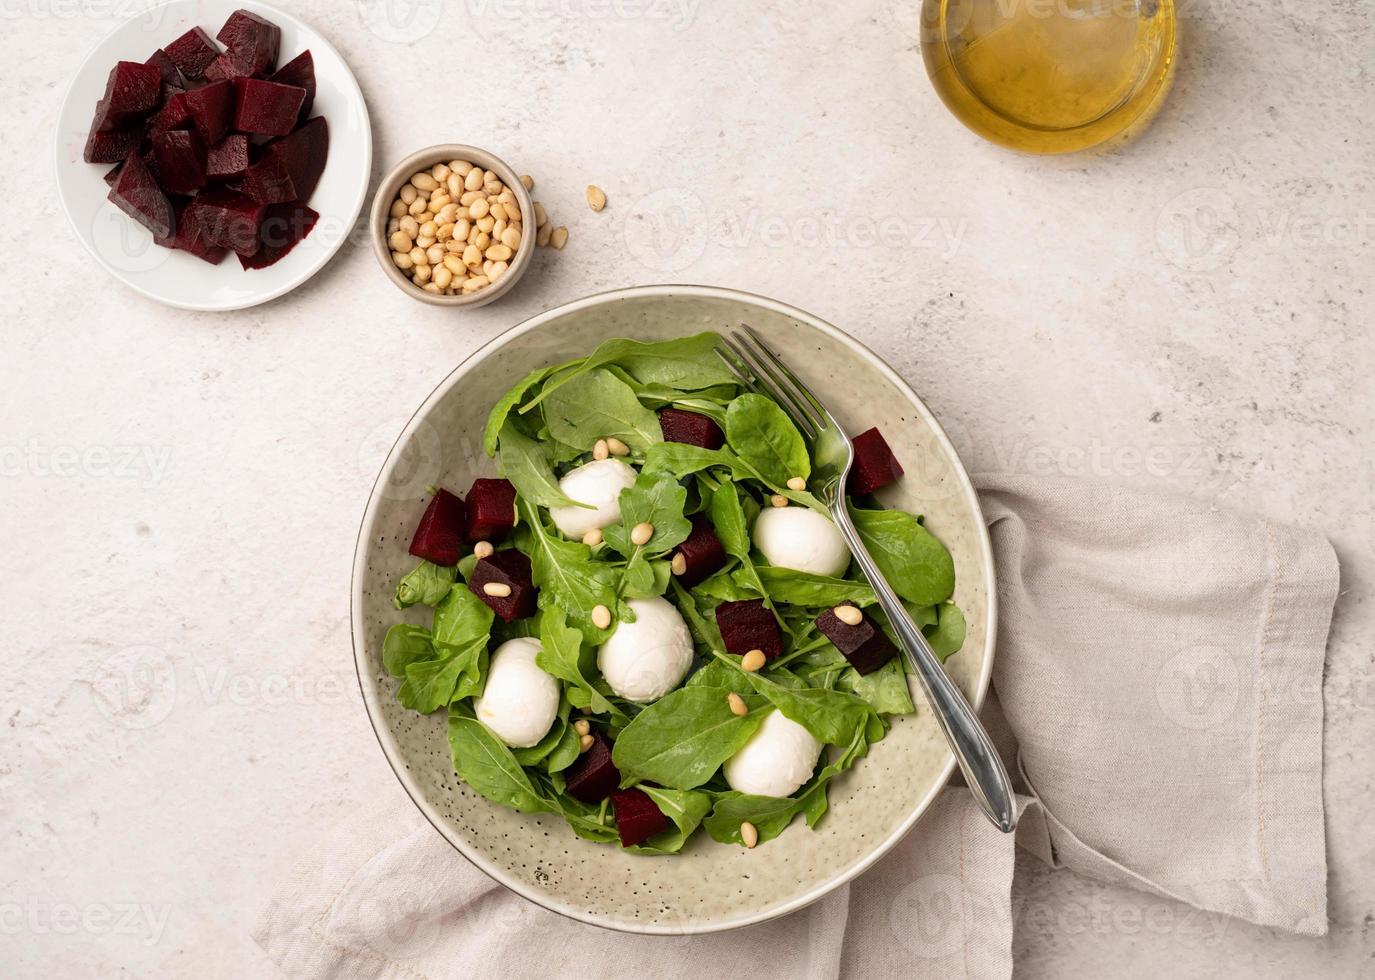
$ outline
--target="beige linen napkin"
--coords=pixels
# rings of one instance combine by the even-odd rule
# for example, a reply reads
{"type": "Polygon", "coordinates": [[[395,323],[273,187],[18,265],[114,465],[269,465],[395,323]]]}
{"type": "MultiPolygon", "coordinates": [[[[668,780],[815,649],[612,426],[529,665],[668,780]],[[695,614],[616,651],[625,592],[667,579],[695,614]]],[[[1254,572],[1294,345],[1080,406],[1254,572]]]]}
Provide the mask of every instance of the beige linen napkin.
{"type": "MultiPolygon", "coordinates": [[[[979,480],[997,557],[1001,611],[994,687],[1018,749],[1017,764],[1027,792],[1016,841],[1045,860],[1081,874],[1293,932],[1321,935],[1326,929],[1326,872],[1321,791],[1321,674],[1339,573],[1332,549],[1320,535],[1217,509],[1205,501],[1119,487],[996,476],[979,480]]],[[[809,908],[774,922],[725,934],[682,938],[625,936],[559,918],[502,889],[463,859],[423,820],[398,787],[392,799],[337,830],[284,881],[254,930],[255,939],[291,978],[434,978],[463,975],[542,978],[566,973],[637,980],[700,976],[707,964],[729,964],[734,975],[827,978],[855,975],[1002,978],[1011,976],[1013,843],[985,821],[965,788],[950,787],[908,837],[874,869],[809,908]]]]}

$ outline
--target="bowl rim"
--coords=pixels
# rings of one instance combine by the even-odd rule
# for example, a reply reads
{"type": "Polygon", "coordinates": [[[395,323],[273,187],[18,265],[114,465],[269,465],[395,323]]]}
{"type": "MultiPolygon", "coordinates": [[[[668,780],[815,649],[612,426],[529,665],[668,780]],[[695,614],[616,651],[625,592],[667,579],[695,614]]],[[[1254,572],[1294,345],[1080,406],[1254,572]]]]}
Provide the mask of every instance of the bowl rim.
{"type": "Polygon", "coordinates": [[[977,712],[983,705],[990,686],[997,639],[998,599],[991,538],[969,473],[947,433],[912,387],[862,342],[837,327],[794,306],[734,288],[686,284],[659,284],[621,288],[593,294],[532,315],[489,340],[463,359],[433,389],[407,421],[389,451],[371,487],[355,545],[350,596],[350,633],[356,673],[369,722],[387,761],[407,795],[430,824],[456,851],[491,879],[542,908],[579,922],[622,933],[679,936],[724,932],[780,918],[812,904],[869,869],[908,834],[947,785],[957,763],[949,749],[941,773],[910,814],[853,866],[785,903],[759,912],[719,921],[667,925],[606,921],[508,878],[496,864],[448,832],[446,822],[413,786],[391,730],[378,721],[378,708],[365,676],[361,618],[362,584],[367,572],[366,538],[381,502],[377,490],[397,460],[397,452],[419,421],[475,366],[505,344],[568,313],[626,299],[681,295],[738,301],[760,306],[818,329],[853,351],[904,392],[954,463],[961,491],[975,521],[985,590],[988,622],[981,667],[971,702],[977,712]]]}
{"type": "Polygon", "coordinates": [[[369,213],[370,236],[375,256],[389,279],[411,298],[431,305],[454,308],[474,309],[495,301],[511,290],[532,264],[536,243],[535,214],[532,200],[517,171],[499,156],[483,148],[468,144],[448,143],[429,146],[416,151],[398,162],[379,182],[369,213]],[[522,229],[531,229],[528,234],[523,232],[521,241],[509,264],[507,272],[494,284],[470,294],[453,296],[433,294],[418,287],[394,265],[386,231],[390,216],[391,204],[410,177],[418,172],[455,159],[465,160],[497,173],[515,196],[521,208],[522,229]]]}

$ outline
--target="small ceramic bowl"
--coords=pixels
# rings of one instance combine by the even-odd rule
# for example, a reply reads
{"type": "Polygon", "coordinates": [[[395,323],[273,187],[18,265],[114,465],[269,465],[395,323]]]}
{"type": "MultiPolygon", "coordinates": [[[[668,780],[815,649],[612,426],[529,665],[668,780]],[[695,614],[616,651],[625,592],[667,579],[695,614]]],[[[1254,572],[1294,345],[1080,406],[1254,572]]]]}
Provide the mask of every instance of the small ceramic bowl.
{"type": "Polygon", "coordinates": [[[495,301],[511,289],[529,267],[535,247],[535,216],[532,202],[516,171],[500,158],[480,148],[462,144],[444,144],[425,148],[404,159],[383,179],[375,195],[371,212],[371,237],[375,254],[384,271],[395,284],[413,298],[437,306],[476,308],[495,301]],[[429,292],[417,285],[394,263],[387,233],[391,207],[403,187],[416,173],[453,160],[464,160],[495,173],[516,197],[521,209],[523,233],[521,243],[509,262],[508,269],[497,282],[468,295],[446,295],[429,292]]]}

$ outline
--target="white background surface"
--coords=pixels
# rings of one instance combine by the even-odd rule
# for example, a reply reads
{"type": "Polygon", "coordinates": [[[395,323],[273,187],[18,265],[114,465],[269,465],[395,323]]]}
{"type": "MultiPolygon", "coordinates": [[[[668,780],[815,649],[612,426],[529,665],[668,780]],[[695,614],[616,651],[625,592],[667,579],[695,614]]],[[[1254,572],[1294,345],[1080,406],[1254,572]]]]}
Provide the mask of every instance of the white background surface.
{"type": "Polygon", "coordinates": [[[1344,577],[1324,689],[1331,937],[1300,940],[1023,864],[1014,903],[1018,976],[1369,976],[1375,954],[1371,750],[1375,742],[1372,463],[1375,291],[1375,8],[1360,0],[1220,0],[1187,4],[1179,82],[1160,120],[1137,144],[1114,156],[1037,159],[1000,151],[965,132],[932,95],[915,45],[916,7],[886,0],[839,4],[686,0],[615,6],[595,0],[407,0],[293,3],[351,62],[374,113],[378,170],[422,145],[450,140],[486,146],[537,178],[536,195],[572,235],[563,253],[543,252],[519,289],[488,309],[462,314],[415,304],[384,279],[368,249],[356,243],[296,294],[249,312],[198,316],[159,307],[118,286],[87,259],[57,211],[50,129],[70,72],[133,2],[9,0],[0,8],[0,200],[9,234],[0,237],[0,461],[1,595],[6,641],[0,667],[0,972],[25,977],[272,976],[247,930],[277,876],[326,826],[379,797],[400,795],[360,709],[346,626],[349,560],[367,491],[390,441],[431,387],[477,345],[529,314],[592,291],[651,281],[696,281],[744,288],[799,305],[848,329],[892,361],[946,422],[971,468],[1154,482],[1323,529],[1337,545],[1344,577]],[[582,202],[589,181],[608,191],[608,210],[596,216],[582,202]]]}

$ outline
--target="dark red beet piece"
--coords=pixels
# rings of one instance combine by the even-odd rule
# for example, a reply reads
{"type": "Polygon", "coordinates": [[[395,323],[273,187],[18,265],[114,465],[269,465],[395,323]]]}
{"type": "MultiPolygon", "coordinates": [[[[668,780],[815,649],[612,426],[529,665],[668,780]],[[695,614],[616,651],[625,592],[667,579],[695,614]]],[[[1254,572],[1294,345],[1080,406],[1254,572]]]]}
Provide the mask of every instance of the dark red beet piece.
{"type": "MultiPolygon", "coordinates": [[[[530,559],[517,549],[506,549],[479,560],[474,569],[469,585],[470,590],[487,605],[506,623],[534,615],[537,607],[537,590],[533,584],[530,559]],[[505,585],[511,590],[508,596],[488,595],[484,587],[490,584],[505,585]]],[[[468,504],[471,510],[471,495],[468,504]]]]}
{"type": "Polygon", "coordinates": [[[411,554],[439,565],[457,565],[459,560],[468,550],[463,541],[463,528],[467,521],[467,509],[464,505],[462,497],[441,487],[430,500],[430,504],[415,527],[415,534],[411,539],[411,554]]]}
{"type": "Polygon", "coordinates": [[[878,669],[888,662],[897,652],[893,644],[875,623],[865,615],[859,625],[853,627],[839,619],[832,610],[827,610],[816,621],[817,628],[833,643],[860,674],[868,674],[878,669]]]}
{"type": "Polygon", "coordinates": [[[726,552],[711,523],[704,515],[696,514],[691,517],[692,533],[678,546],[675,557],[682,556],[686,567],[682,574],[677,576],[679,582],[690,589],[723,568],[727,561],[726,552]]]}
{"type": "Polygon", "coordinates": [[[293,132],[307,92],[302,88],[251,78],[236,78],[235,83],[237,103],[233,127],[236,131],[269,136],[286,136],[293,132]]]}
{"type": "Polygon", "coordinates": [[[260,248],[259,235],[260,228],[267,207],[246,196],[226,189],[207,189],[195,198],[192,211],[193,218],[201,228],[210,243],[230,248],[242,255],[252,255],[260,248]]]}
{"type": "Polygon", "coordinates": [[[122,160],[105,174],[103,178],[104,182],[109,186],[113,186],[123,165],[123,160],[122,160]]]}
{"type": "Polygon", "coordinates": [[[214,59],[206,70],[205,75],[206,80],[214,82],[219,81],[234,81],[241,78],[248,78],[252,77],[251,73],[239,67],[229,54],[223,54],[214,59]]]}
{"type": "Polygon", "coordinates": [[[88,163],[114,163],[121,162],[137,149],[142,141],[142,130],[122,130],[110,132],[103,132],[93,129],[89,135],[83,154],[83,159],[88,163]]]}
{"type": "Polygon", "coordinates": [[[216,36],[218,40],[226,45],[229,57],[243,75],[262,77],[274,71],[280,43],[280,29],[268,20],[240,8],[231,15],[216,36]]]}
{"type": "Polygon", "coordinates": [[[212,146],[220,142],[229,131],[234,113],[234,84],[228,81],[220,81],[187,92],[177,98],[183,100],[188,117],[200,134],[206,146],[212,146]]]}
{"type": "Polygon", "coordinates": [[[665,408],[658,413],[662,434],[665,441],[683,443],[714,450],[719,449],[724,445],[725,437],[723,432],[713,419],[699,413],[669,408],[665,408]]]}
{"type": "Polygon", "coordinates": [[[847,492],[854,496],[862,496],[873,492],[893,482],[903,475],[904,471],[879,430],[876,426],[853,438],[854,459],[847,483],[847,492]]]}
{"type": "Polygon", "coordinates": [[[783,652],[782,638],[775,618],[761,599],[721,603],[715,611],[716,621],[727,651],[732,654],[741,655],[755,649],[761,650],[768,661],[778,656],[783,652]]]}
{"type": "Polygon", "coordinates": [[[316,117],[311,119],[291,134],[269,143],[264,157],[279,157],[285,163],[299,202],[307,203],[315,188],[325,167],[329,144],[329,129],[324,117],[316,117]]]}
{"type": "Polygon", "coordinates": [[[305,50],[301,54],[274,73],[268,80],[273,82],[302,88],[307,93],[298,114],[298,122],[304,122],[309,116],[316,96],[317,86],[314,68],[313,56],[309,50],[305,50]]]}
{"type": "Polygon", "coordinates": [[[603,733],[593,730],[592,735],[593,743],[565,772],[567,792],[574,798],[590,805],[597,804],[617,790],[622,777],[612,761],[612,744],[603,733]]]}
{"type": "Polygon", "coordinates": [[[126,119],[148,112],[157,106],[162,87],[162,74],[156,66],[120,60],[109,74],[103,101],[107,103],[110,112],[120,119],[126,119]]]}
{"type": "Polygon", "coordinates": [[[295,202],[271,205],[268,209],[260,230],[261,248],[252,257],[238,256],[243,269],[260,269],[273,265],[287,254],[302,240],[309,235],[319,219],[319,214],[307,206],[295,202]]]}
{"type": "Polygon", "coordinates": [[[207,152],[206,175],[208,180],[226,180],[241,177],[249,168],[249,142],[247,136],[240,134],[231,134],[207,152]]]}
{"type": "Polygon", "coordinates": [[[280,156],[269,156],[245,170],[241,178],[241,189],[244,194],[263,204],[277,204],[296,200],[300,197],[296,192],[286,165],[280,156]]]}
{"type": "Polygon", "coordinates": [[[163,247],[187,252],[212,265],[217,265],[228,252],[226,248],[212,244],[205,236],[204,232],[194,220],[192,202],[188,201],[174,206],[175,224],[174,234],[169,238],[156,238],[156,243],[163,247]]]}
{"type": "Polygon", "coordinates": [[[109,199],[127,214],[149,229],[155,237],[165,238],[173,234],[174,218],[171,203],[156,181],[142,158],[135,152],[131,152],[127,157],[108,195],[109,199]]]}
{"type": "Polygon", "coordinates": [[[161,108],[150,120],[148,128],[150,135],[155,135],[160,132],[181,128],[191,121],[190,113],[185,92],[172,94],[161,108]]]}
{"type": "Polygon", "coordinates": [[[187,80],[198,79],[202,77],[206,69],[220,53],[219,48],[203,29],[197,27],[190,30],[163,49],[187,80]]]}
{"type": "Polygon", "coordinates": [[[147,60],[146,64],[155,67],[159,70],[163,86],[169,86],[184,90],[186,86],[185,80],[176,64],[164,49],[159,49],[147,60]]]}
{"type": "Polygon", "coordinates": [[[476,479],[467,497],[468,509],[467,537],[470,542],[503,540],[515,527],[515,487],[506,479],[476,479]]]}
{"type": "Polygon", "coordinates": [[[167,193],[188,195],[203,187],[206,181],[206,147],[196,131],[174,130],[156,135],[153,139],[153,150],[159,183],[167,193]]]}
{"type": "Polygon", "coordinates": [[[668,819],[650,797],[637,787],[612,793],[612,805],[622,846],[628,847],[637,846],[668,828],[668,819]]]}

